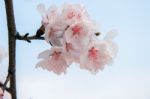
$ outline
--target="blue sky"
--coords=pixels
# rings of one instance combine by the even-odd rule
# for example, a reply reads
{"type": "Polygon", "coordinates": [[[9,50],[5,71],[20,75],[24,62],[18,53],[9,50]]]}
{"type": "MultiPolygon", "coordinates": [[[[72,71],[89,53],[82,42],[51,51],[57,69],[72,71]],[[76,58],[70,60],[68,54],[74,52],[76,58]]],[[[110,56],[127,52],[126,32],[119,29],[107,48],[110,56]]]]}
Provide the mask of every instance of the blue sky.
{"type": "MultiPolygon", "coordinates": [[[[36,7],[39,3],[43,3],[48,7],[54,4],[58,6],[68,2],[71,3],[83,3],[86,7],[91,17],[96,20],[102,33],[102,38],[110,29],[117,29],[119,32],[118,36],[115,39],[119,46],[119,51],[117,57],[114,62],[113,66],[106,66],[103,72],[99,72],[98,74],[94,75],[87,71],[79,69],[78,65],[74,64],[69,68],[66,75],[57,76],[51,72],[46,71],[39,68],[37,70],[34,65],[38,62],[37,55],[42,51],[50,48],[49,44],[43,41],[33,41],[30,44],[26,42],[22,41],[17,41],[17,79],[18,99],[28,99],[32,96],[32,99],[150,99],[150,44],[149,46],[150,38],[150,12],[149,14],[150,6],[150,0],[91,0],[87,1],[83,0],[34,0],[14,0],[14,11],[15,13],[17,30],[22,34],[29,32],[31,35],[35,33],[41,23],[41,19],[40,15],[36,9],[36,7]]],[[[1,46],[7,49],[8,46],[6,18],[5,13],[5,8],[3,0],[0,0],[0,46],[1,46]]],[[[4,60],[0,65],[0,78],[5,78],[3,76],[6,72],[7,60],[4,60]]]]}

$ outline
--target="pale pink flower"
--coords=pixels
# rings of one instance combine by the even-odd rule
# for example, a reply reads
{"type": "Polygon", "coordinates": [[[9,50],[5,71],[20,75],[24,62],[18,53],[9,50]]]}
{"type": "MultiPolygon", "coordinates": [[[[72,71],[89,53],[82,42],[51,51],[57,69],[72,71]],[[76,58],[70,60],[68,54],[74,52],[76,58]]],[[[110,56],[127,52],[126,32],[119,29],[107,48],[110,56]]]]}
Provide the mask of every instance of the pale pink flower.
{"type": "MultiPolygon", "coordinates": [[[[96,73],[100,70],[103,70],[105,65],[110,65],[113,61],[113,60],[117,53],[118,49],[117,45],[113,42],[111,38],[108,39],[91,41],[89,44],[88,49],[83,52],[80,56],[80,67],[84,69],[86,69],[92,72],[92,73],[96,73]]],[[[112,37],[112,33],[108,33],[106,37],[105,38],[110,36],[111,37],[115,38],[114,37],[113,35],[112,37]]]]}
{"type": "MultiPolygon", "coordinates": [[[[68,27],[70,27],[79,22],[80,22],[79,24],[83,25],[83,28],[81,32],[84,32],[82,33],[83,35],[86,31],[85,39],[81,40],[87,42],[88,38],[89,40],[88,32],[90,33],[94,33],[93,29],[95,28],[95,24],[94,21],[93,21],[88,18],[87,11],[86,11],[84,6],[79,4],[66,4],[60,9],[59,9],[55,6],[50,7],[47,11],[45,7],[43,4],[39,4],[37,8],[40,13],[41,13],[42,17],[42,22],[45,27],[45,38],[48,43],[50,42],[55,46],[62,46],[63,39],[63,35],[67,28],[68,27]],[[69,21],[69,25],[68,23],[69,21]]],[[[77,35],[78,30],[76,29],[80,28],[77,26],[73,28],[72,29],[74,34],[76,33],[77,35]]]]}
{"type": "Polygon", "coordinates": [[[46,27],[49,23],[53,23],[54,22],[59,18],[61,18],[60,15],[61,14],[57,7],[54,5],[52,6],[47,10],[43,4],[39,4],[37,7],[37,9],[41,15],[42,17],[42,24],[46,27]]]}
{"type": "Polygon", "coordinates": [[[115,58],[118,52],[118,46],[113,40],[116,36],[118,33],[118,31],[114,30],[112,30],[108,32],[104,38],[104,39],[107,43],[109,46],[109,52],[110,52],[112,57],[115,58]]]}
{"type": "Polygon", "coordinates": [[[86,10],[84,6],[80,4],[64,4],[62,8],[62,16],[68,25],[70,25],[77,21],[86,20],[88,20],[88,15],[86,10]]]}
{"type": "Polygon", "coordinates": [[[52,71],[57,74],[65,73],[67,68],[68,68],[71,63],[70,63],[67,61],[65,56],[63,52],[63,49],[59,47],[52,47],[51,50],[47,50],[43,52],[39,55],[39,59],[40,58],[44,59],[42,60],[41,61],[37,63],[37,67],[42,67],[44,69],[48,69],[46,70],[52,71]]]}
{"type": "Polygon", "coordinates": [[[107,50],[107,46],[106,43],[102,42],[98,43],[100,44],[91,44],[87,50],[83,53],[82,54],[80,57],[80,66],[81,68],[89,70],[94,73],[98,72],[99,70],[103,70],[105,64],[109,63],[109,61],[111,58],[107,50]]]}
{"type": "Polygon", "coordinates": [[[48,21],[47,12],[45,6],[43,4],[39,4],[37,7],[37,9],[41,15],[42,17],[42,23],[45,27],[48,23],[48,21]]]}
{"type": "Polygon", "coordinates": [[[64,32],[67,27],[68,26],[61,21],[62,20],[58,20],[52,23],[47,25],[45,31],[45,39],[47,42],[51,42],[53,46],[62,46],[63,40],[63,38],[64,32]]]}
{"type": "Polygon", "coordinates": [[[45,27],[45,33],[44,37],[47,42],[52,44],[52,46],[51,50],[47,50],[39,54],[39,58],[43,58],[42,59],[39,63],[38,61],[37,67],[41,67],[50,71],[52,71],[57,74],[65,73],[67,68],[74,62],[79,63],[81,68],[86,69],[94,73],[98,72],[99,70],[103,70],[105,65],[110,65],[113,61],[113,60],[116,55],[118,50],[117,46],[112,39],[116,36],[115,32],[117,31],[111,31],[107,33],[103,40],[99,40],[95,34],[96,33],[98,32],[97,26],[95,22],[90,18],[84,6],[79,4],[65,4],[60,8],[55,7],[57,6],[53,6],[46,10],[44,5],[40,4],[38,7],[38,9],[42,16],[42,23],[45,27]]]}
{"type": "Polygon", "coordinates": [[[65,38],[63,39],[66,39],[66,42],[71,43],[75,49],[84,50],[87,46],[89,42],[90,38],[90,36],[94,33],[94,29],[95,28],[91,27],[91,23],[84,21],[79,21],[81,22],[77,22],[71,25],[65,32],[64,36],[65,38]]]}
{"type": "Polygon", "coordinates": [[[82,50],[76,49],[75,49],[71,43],[69,43],[65,42],[63,46],[65,55],[67,60],[70,61],[79,63],[79,57],[81,53],[82,50]]]}

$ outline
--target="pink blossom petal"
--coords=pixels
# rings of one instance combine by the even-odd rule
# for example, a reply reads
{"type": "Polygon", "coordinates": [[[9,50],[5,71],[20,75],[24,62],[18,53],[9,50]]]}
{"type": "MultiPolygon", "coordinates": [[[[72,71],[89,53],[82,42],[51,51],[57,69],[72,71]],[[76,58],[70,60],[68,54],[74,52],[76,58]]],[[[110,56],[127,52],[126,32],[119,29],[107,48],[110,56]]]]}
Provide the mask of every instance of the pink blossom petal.
{"type": "Polygon", "coordinates": [[[65,4],[62,8],[62,14],[64,15],[61,15],[65,18],[63,19],[67,21],[65,22],[69,25],[70,25],[77,21],[80,21],[88,17],[87,13],[84,6],[79,4],[65,4]]]}
{"type": "Polygon", "coordinates": [[[42,58],[46,59],[50,57],[52,55],[52,51],[50,50],[46,50],[42,52],[41,52],[38,57],[38,58],[42,58]]]}
{"type": "Polygon", "coordinates": [[[112,30],[108,32],[104,38],[104,40],[113,40],[116,36],[118,33],[118,31],[116,30],[112,30]]]}
{"type": "Polygon", "coordinates": [[[64,47],[63,45],[64,49],[65,53],[64,53],[66,57],[67,61],[72,62],[74,61],[75,62],[79,63],[79,57],[81,53],[79,49],[75,49],[71,43],[69,43],[65,42],[64,47]]]}
{"type": "Polygon", "coordinates": [[[116,36],[118,33],[118,31],[114,30],[112,30],[108,32],[104,38],[104,39],[108,45],[109,51],[111,54],[112,58],[116,57],[118,50],[118,46],[117,45],[113,40],[116,36]]]}
{"type": "Polygon", "coordinates": [[[48,23],[48,20],[46,8],[45,8],[44,4],[40,4],[37,6],[37,10],[38,10],[42,17],[42,23],[45,27],[48,23]]]}
{"type": "Polygon", "coordinates": [[[37,9],[42,16],[45,17],[46,17],[47,13],[46,14],[46,9],[44,4],[39,4],[37,7],[37,9]]]}
{"type": "Polygon", "coordinates": [[[41,67],[44,69],[48,69],[47,68],[49,65],[48,59],[43,60],[39,61],[36,65],[36,68],[41,67]]]}
{"type": "Polygon", "coordinates": [[[51,45],[57,46],[61,46],[62,45],[63,37],[64,32],[67,26],[66,24],[65,24],[61,21],[56,21],[58,22],[51,23],[48,25],[47,26],[45,30],[45,38],[48,43],[50,42],[53,44],[51,45]]]}
{"type": "Polygon", "coordinates": [[[103,42],[99,42],[99,44],[89,45],[89,49],[84,53],[80,56],[80,64],[81,68],[89,70],[94,73],[99,72],[97,71],[102,70],[104,69],[104,65],[108,64],[109,62],[110,60],[111,62],[111,56],[107,49],[107,43],[103,42]]]}
{"type": "Polygon", "coordinates": [[[54,5],[50,7],[47,12],[47,15],[50,22],[53,21],[55,21],[59,14],[57,7],[54,5]]]}
{"type": "MultiPolygon", "coordinates": [[[[52,71],[57,74],[65,73],[67,68],[68,68],[71,63],[70,63],[67,61],[65,56],[63,52],[63,49],[59,47],[53,47],[51,50],[52,53],[50,57],[49,55],[49,58],[44,59],[37,63],[36,67],[42,67],[43,69],[47,69],[48,71],[52,71]]],[[[48,50],[46,50],[46,51],[41,54],[43,54],[47,53],[48,50]]]]}
{"type": "Polygon", "coordinates": [[[90,39],[89,32],[90,32],[89,29],[91,27],[88,27],[86,22],[78,22],[73,24],[66,30],[65,34],[65,38],[68,43],[72,43],[72,45],[76,48],[80,48],[84,49],[85,45],[86,47],[90,39]]]}

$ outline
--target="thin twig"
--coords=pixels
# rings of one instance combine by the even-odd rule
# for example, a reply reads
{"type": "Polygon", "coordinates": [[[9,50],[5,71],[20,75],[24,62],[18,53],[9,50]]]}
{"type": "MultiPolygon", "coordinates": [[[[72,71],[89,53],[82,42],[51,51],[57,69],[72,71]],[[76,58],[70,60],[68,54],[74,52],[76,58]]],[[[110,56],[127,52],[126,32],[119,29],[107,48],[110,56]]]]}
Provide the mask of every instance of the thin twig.
{"type": "Polygon", "coordinates": [[[7,84],[10,80],[11,74],[9,72],[4,83],[3,89],[3,93],[4,91],[7,87],[7,84]]]}
{"type": "Polygon", "coordinates": [[[37,31],[35,35],[31,36],[29,36],[29,33],[27,33],[24,35],[20,35],[18,31],[16,35],[17,36],[15,36],[17,40],[23,40],[28,42],[31,43],[31,40],[44,40],[44,37],[41,36],[44,35],[45,28],[44,25],[41,25],[39,29],[37,31]]]}
{"type": "Polygon", "coordinates": [[[27,36],[30,34],[28,33],[27,33],[24,35],[23,36],[18,33],[17,33],[15,37],[16,37],[17,40],[22,40],[26,41],[30,43],[32,39],[33,40],[44,40],[44,37],[38,37],[35,35],[31,36],[27,36]]]}
{"type": "Polygon", "coordinates": [[[9,89],[6,85],[4,88],[4,85],[1,81],[0,84],[0,89],[1,87],[4,93],[5,90],[10,93],[10,87],[9,89]]]}

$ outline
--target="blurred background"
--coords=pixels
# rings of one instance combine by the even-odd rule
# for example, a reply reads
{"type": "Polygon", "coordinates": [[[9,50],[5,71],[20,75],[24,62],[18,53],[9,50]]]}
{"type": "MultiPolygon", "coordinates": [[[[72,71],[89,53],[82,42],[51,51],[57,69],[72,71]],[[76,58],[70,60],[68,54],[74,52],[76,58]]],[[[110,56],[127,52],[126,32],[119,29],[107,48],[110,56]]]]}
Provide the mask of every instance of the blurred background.
{"type": "MultiPolygon", "coordinates": [[[[33,36],[41,24],[41,17],[36,8],[39,3],[45,4],[47,8],[52,5],[56,5],[59,6],[65,3],[81,3],[85,5],[90,15],[99,25],[100,32],[102,33],[101,38],[111,29],[115,29],[119,31],[119,33],[115,39],[119,47],[119,51],[117,56],[112,66],[106,66],[105,70],[94,75],[89,72],[85,70],[81,70],[77,64],[72,64],[68,70],[66,75],[61,75],[59,76],[51,72],[49,72],[40,68],[36,69],[35,66],[38,61],[37,57],[39,53],[46,49],[50,49],[50,45],[43,41],[32,41],[32,43],[28,43],[23,41],[17,41],[17,51],[16,59],[17,71],[16,69],[17,77],[17,91],[18,99],[150,99],[150,40],[150,1],[148,0],[91,0],[87,1],[83,0],[21,0],[14,0],[14,8],[16,24],[17,30],[22,34],[29,33],[33,36]]],[[[0,0],[0,46],[6,50],[8,49],[8,35],[6,20],[4,1],[0,0]]],[[[0,64],[0,80],[4,81],[7,73],[8,59],[4,59],[0,64]]],[[[9,95],[5,95],[4,99],[8,99],[9,95]]]]}

